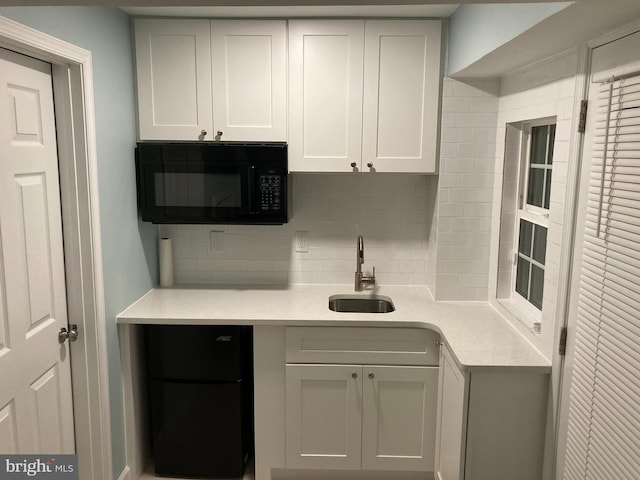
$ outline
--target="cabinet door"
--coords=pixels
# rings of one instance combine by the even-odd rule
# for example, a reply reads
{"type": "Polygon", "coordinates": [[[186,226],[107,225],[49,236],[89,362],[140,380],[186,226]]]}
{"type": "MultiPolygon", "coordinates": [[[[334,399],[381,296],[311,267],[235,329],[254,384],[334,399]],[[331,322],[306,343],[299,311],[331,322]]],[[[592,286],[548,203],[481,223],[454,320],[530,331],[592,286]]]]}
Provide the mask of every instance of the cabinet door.
{"type": "Polygon", "coordinates": [[[372,164],[372,169],[379,172],[436,172],[440,86],[441,23],[436,20],[372,20],[365,23],[364,89],[362,165],[372,164]]]}
{"type": "Polygon", "coordinates": [[[360,469],[361,461],[361,378],[362,367],[350,365],[304,365],[286,364],[286,468],[360,469]]]}
{"type": "Polygon", "coordinates": [[[189,20],[139,19],[135,22],[135,36],[137,71],[137,86],[139,117],[139,135],[141,140],[199,140],[212,138],[210,27],[208,20],[189,20]],[[206,135],[200,134],[204,130],[206,135]]]}
{"type": "Polygon", "coordinates": [[[363,371],[363,422],[362,445],[362,468],[366,470],[391,470],[434,471],[434,458],[438,371],[437,367],[364,366],[363,371]]]}
{"type": "Polygon", "coordinates": [[[468,389],[465,375],[458,368],[446,347],[442,345],[440,362],[439,383],[436,444],[435,473],[436,480],[464,480],[464,458],[467,418],[467,395],[468,389]]]}
{"type": "Polygon", "coordinates": [[[289,161],[291,171],[352,171],[351,162],[360,167],[361,154],[364,20],[300,20],[289,22],[289,161]]]}
{"type": "Polygon", "coordinates": [[[214,126],[216,133],[222,131],[221,140],[244,141],[286,141],[286,22],[282,20],[213,20],[211,24],[211,32],[214,126]]]}

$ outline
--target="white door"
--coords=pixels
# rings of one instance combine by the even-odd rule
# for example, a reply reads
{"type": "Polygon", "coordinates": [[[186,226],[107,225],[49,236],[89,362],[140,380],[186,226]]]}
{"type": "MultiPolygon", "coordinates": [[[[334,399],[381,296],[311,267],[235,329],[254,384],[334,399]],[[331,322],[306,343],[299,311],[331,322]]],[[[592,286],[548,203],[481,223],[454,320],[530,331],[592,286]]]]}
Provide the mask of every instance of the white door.
{"type": "Polygon", "coordinates": [[[566,356],[563,377],[556,478],[564,480],[600,479],[637,480],[640,470],[640,381],[640,287],[638,281],[640,274],[640,140],[640,31],[594,49],[591,60],[591,74],[581,182],[576,225],[575,255],[573,267],[566,356]]]}
{"type": "Polygon", "coordinates": [[[0,380],[0,453],[42,454],[74,453],[74,440],[69,351],[68,342],[58,344],[58,331],[67,325],[64,265],[51,69],[49,64],[5,50],[0,48],[0,380]]]}
{"type": "Polygon", "coordinates": [[[289,24],[289,166],[291,171],[324,171],[345,172],[360,168],[361,154],[364,21],[360,20],[292,20],[289,24]]]}
{"type": "Polygon", "coordinates": [[[361,365],[295,365],[287,364],[286,369],[286,468],[294,468],[361,469],[361,410],[362,406],[361,389],[361,365]]]}
{"type": "Polygon", "coordinates": [[[135,24],[135,38],[137,73],[137,88],[139,120],[139,135],[141,140],[212,140],[214,136],[212,120],[211,65],[210,38],[210,24],[208,20],[184,19],[136,19],[135,24]]]}
{"type": "Polygon", "coordinates": [[[362,468],[366,470],[392,470],[433,471],[434,465],[435,432],[438,378],[438,367],[402,366],[363,366],[363,375],[362,468]]]}
{"type": "Polygon", "coordinates": [[[440,80],[441,24],[435,20],[367,20],[365,25],[364,88],[362,146],[363,171],[436,173],[439,117],[440,80]]]}
{"type": "Polygon", "coordinates": [[[286,75],[287,71],[286,54],[286,20],[212,20],[211,27],[213,97],[213,112],[215,133],[222,132],[219,139],[234,141],[286,141],[286,75]]]}

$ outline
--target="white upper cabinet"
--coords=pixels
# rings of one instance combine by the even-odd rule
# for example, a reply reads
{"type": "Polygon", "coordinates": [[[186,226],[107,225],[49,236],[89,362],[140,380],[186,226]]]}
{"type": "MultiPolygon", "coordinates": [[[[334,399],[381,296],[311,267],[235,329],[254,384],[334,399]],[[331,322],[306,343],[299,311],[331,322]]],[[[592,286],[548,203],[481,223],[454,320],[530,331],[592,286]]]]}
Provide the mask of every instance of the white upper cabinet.
{"type": "Polygon", "coordinates": [[[210,20],[140,19],[135,20],[135,35],[139,121],[139,135],[141,140],[195,140],[212,138],[212,111],[210,28],[210,20]]]}
{"type": "Polygon", "coordinates": [[[436,20],[302,20],[289,22],[289,95],[290,109],[289,162],[292,171],[362,171],[435,173],[437,169],[437,150],[441,64],[441,22],[436,20]]]}
{"type": "Polygon", "coordinates": [[[214,96],[213,101],[213,115],[215,131],[223,132],[220,139],[238,141],[251,140],[274,141],[286,141],[286,20],[213,20],[211,24],[212,72],[214,96]]]}
{"type": "Polygon", "coordinates": [[[367,20],[365,26],[362,165],[379,172],[436,172],[439,109],[441,30],[441,23],[437,21],[411,20],[367,20]]]}
{"type": "Polygon", "coordinates": [[[139,131],[141,140],[226,140],[249,141],[286,141],[286,21],[259,20],[137,19],[135,23],[136,54],[138,81],[139,131]]]}
{"type": "Polygon", "coordinates": [[[289,147],[289,162],[291,171],[350,171],[352,162],[359,167],[361,159],[362,103],[364,24],[363,20],[291,20],[289,24],[289,114],[290,124],[289,147]]]}

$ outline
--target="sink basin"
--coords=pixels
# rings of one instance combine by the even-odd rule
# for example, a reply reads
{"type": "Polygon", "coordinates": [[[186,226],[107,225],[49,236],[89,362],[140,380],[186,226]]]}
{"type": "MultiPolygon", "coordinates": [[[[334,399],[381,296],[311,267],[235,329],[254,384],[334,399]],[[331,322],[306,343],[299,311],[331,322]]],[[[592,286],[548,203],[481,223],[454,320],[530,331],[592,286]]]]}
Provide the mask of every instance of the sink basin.
{"type": "Polygon", "coordinates": [[[377,295],[372,296],[350,295],[334,295],[329,298],[329,309],[336,312],[351,313],[386,313],[393,312],[395,308],[392,301],[389,297],[377,295]]]}

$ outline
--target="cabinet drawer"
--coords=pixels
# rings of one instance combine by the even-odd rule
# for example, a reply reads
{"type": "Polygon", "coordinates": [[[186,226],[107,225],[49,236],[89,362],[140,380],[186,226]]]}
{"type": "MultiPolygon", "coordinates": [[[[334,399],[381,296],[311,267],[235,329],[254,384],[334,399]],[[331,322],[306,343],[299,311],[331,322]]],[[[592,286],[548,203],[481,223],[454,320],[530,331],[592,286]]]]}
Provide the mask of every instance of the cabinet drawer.
{"type": "Polygon", "coordinates": [[[434,331],[423,329],[338,327],[291,327],[286,329],[286,363],[346,363],[400,365],[438,365],[439,359],[438,343],[441,337],[434,331]]]}

